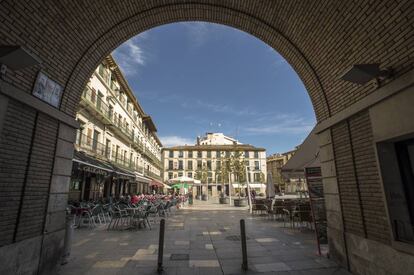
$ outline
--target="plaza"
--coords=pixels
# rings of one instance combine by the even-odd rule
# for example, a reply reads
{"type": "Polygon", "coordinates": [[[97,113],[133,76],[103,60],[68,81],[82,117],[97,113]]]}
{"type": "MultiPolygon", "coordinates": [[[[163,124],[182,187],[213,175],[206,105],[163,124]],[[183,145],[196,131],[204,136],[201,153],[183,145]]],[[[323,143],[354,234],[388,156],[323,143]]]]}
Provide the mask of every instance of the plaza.
{"type": "MultiPolygon", "coordinates": [[[[385,274],[410,274],[414,269],[414,90],[414,0],[364,0],[353,1],[203,0],[65,1],[2,0],[0,7],[0,273],[5,274],[57,274],[88,274],[154,272],[158,223],[152,223],[152,230],[106,230],[102,224],[92,229],[82,228],[75,231],[71,257],[65,266],[61,266],[65,246],[67,208],[70,201],[107,204],[116,203],[134,193],[165,193],[165,177],[193,174],[198,160],[193,156],[187,168],[168,154],[168,163],[162,159],[162,144],[153,120],[163,116],[171,121],[156,125],[164,129],[180,121],[165,137],[183,135],[184,129],[193,131],[192,136],[201,135],[201,128],[186,121],[211,125],[212,119],[192,116],[202,114],[200,104],[223,114],[210,116],[219,122],[229,117],[227,112],[253,117],[250,124],[240,128],[252,133],[275,135],[281,132],[278,122],[293,118],[284,129],[309,129],[299,122],[314,117],[313,131],[317,152],[307,153],[319,160],[317,193],[324,196],[323,207],[326,211],[326,239],[330,261],[315,255],[312,233],[286,227],[281,223],[226,206],[199,205],[192,210],[185,207],[166,219],[167,229],[164,266],[166,273],[239,273],[238,220],[246,219],[250,259],[249,272],[331,274],[347,272],[360,275],[385,274]],[[197,63],[193,68],[182,64],[192,51],[184,47],[174,47],[185,51],[182,55],[170,54],[177,59],[171,64],[189,68],[187,74],[163,63],[153,67],[153,84],[165,83],[165,90],[147,86],[147,95],[162,100],[147,114],[140,106],[134,93],[117,73],[117,65],[107,57],[123,44],[157,27],[191,22],[223,25],[245,33],[266,44],[266,50],[276,51],[281,58],[267,70],[260,66],[241,75],[241,70],[253,68],[251,61],[228,70],[231,75],[221,72],[228,64],[224,58],[238,52],[234,46],[226,46],[231,54],[222,54],[211,67],[195,58],[188,58],[197,63]],[[295,100],[288,104],[278,97],[279,81],[269,84],[268,96],[259,96],[260,88],[251,84],[260,83],[266,71],[282,76],[273,70],[279,61],[289,65],[302,85],[311,110],[296,118],[294,108],[303,109],[295,100]],[[202,83],[186,86],[195,78],[218,85],[201,92],[202,83]],[[193,109],[184,111],[179,116],[172,116],[165,110],[182,110],[185,106],[193,109]],[[264,101],[248,112],[256,95],[264,101]],[[203,72],[207,69],[217,74],[218,79],[211,79],[203,72]],[[283,107],[290,116],[277,116],[283,107]],[[227,79],[238,85],[228,90],[227,79]],[[169,89],[182,80],[175,93],[169,89]],[[90,151],[98,161],[80,151],[90,151]],[[171,69],[163,77],[160,69],[171,69]],[[199,78],[193,76],[192,71],[197,71],[199,78]],[[165,91],[162,97],[156,91],[165,91]]],[[[261,188],[263,183],[259,171],[265,171],[266,158],[248,149],[249,165],[257,169],[255,184],[261,188]]],[[[198,193],[209,198],[209,183],[216,182],[209,169],[207,150],[203,150],[200,160],[207,156],[207,169],[199,169],[207,187],[198,193]]],[[[238,136],[239,125],[246,119],[228,121],[227,131],[210,131],[238,136]]],[[[136,58],[126,55],[124,59],[147,64],[146,58],[138,58],[142,48],[130,44],[136,58]]],[[[250,49],[234,58],[248,57],[255,62],[261,59],[250,49]]],[[[199,47],[198,56],[214,61],[207,48],[199,47]]],[[[266,147],[246,139],[245,144],[252,144],[269,152],[266,147]]],[[[276,162],[273,167],[277,178],[282,169],[276,162]]],[[[169,50],[172,35],[161,44],[169,50]]],[[[282,94],[293,94],[297,89],[283,89],[282,94]]],[[[231,177],[227,186],[238,188],[242,178],[233,187],[231,177]]],[[[289,190],[289,184],[280,181],[280,186],[289,190]]],[[[133,88],[141,89],[143,83],[134,83],[133,88]]],[[[284,163],[279,154],[274,161],[284,163]]],[[[178,136],[184,145],[190,143],[178,136]]],[[[240,41],[226,35],[233,42],[240,41]]]]}
{"type": "MultiPolygon", "coordinates": [[[[262,215],[250,215],[246,208],[232,208],[213,202],[195,201],[194,206],[187,206],[182,209],[176,210],[166,220],[165,242],[163,264],[165,274],[270,274],[350,274],[335,263],[323,256],[318,256],[317,251],[314,231],[305,228],[295,229],[262,215]],[[241,270],[242,259],[239,220],[245,218],[246,225],[247,247],[249,270],[245,272],[241,270]]],[[[75,230],[71,254],[66,265],[61,266],[60,274],[157,274],[158,242],[159,224],[155,224],[151,230],[144,228],[139,230],[107,231],[105,225],[92,230],[86,228],[75,230]]]]}

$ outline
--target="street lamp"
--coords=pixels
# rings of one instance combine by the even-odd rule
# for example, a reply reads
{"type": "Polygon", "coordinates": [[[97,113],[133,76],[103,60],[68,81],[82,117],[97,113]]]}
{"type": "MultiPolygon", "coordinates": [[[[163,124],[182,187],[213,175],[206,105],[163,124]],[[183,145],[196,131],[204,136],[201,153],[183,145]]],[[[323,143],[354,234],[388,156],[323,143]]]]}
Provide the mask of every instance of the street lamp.
{"type": "Polygon", "coordinates": [[[344,74],[339,77],[343,80],[351,82],[357,84],[362,85],[368,82],[373,79],[377,79],[377,84],[381,80],[388,78],[392,76],[392,69],[388,68],[381,70],[378,63],[372,64],[355,64],[348,68],[344,74]]]}

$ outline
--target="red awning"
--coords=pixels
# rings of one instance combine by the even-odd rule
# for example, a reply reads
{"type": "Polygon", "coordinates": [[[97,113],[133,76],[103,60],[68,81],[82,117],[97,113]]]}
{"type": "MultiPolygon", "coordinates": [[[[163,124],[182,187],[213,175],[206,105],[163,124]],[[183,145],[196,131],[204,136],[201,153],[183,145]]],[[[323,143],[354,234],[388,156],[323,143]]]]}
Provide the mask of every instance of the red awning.
{"type": "Polygon", "coordinates": [[[149,185],[150,186],[163,187],[163,183],[160,182],[155,180],[152,180],[149,185]]]}

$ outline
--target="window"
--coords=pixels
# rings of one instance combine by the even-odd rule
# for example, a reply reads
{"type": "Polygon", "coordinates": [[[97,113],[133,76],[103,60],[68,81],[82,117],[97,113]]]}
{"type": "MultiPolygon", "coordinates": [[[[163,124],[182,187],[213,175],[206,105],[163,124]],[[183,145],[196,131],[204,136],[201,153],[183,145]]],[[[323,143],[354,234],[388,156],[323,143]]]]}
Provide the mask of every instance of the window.
{"type": "Polygon", "coordinates": [[[174,151],[170,150],[172,151],[169,151],[169,157],[172,158],[174,157],[174,151]]]}
{"type": "Polygon", "coordinates": [[[260,182],[260,173],[254,173],[254,182],[260,182]]]}
{"type": "Polygon", "coordinates": [[[390,220],[395,240],[407,243],[414,244],[414,157],[414,138],[397,142],[382,142],[377,144],[377,150],[383,181],[390,220]]]}
{"type": "Polygon", "coordinates": [[[198,158],[202,158],[202,151],[197,151],[197,156],[198,158]]]}
{"type": "Polygon", "coordinates": [[[190,151],[188,153],[188,158],[193,158],[193,153],[194,152],[190,151]]]}
{"type": "Polygon", "coordinates": [[[244,157],[247,158],[249,158],[249,152],[247,151],[244,152],[244,157]]]}
{"type": "Polygon", "coordinates": [[[207,151],[207,158],[211,158],[211,151],[207,151]]]}
{"type": "Polygon", "coordinates": [[[179,160],[178,169],[182,170],[183,168],[183,161],[181,160],[179,160]]]}
{"type": "Polygon", "coordinates": [[[168,169],[171,170],[173,169],[173,162],[174,161],[170,160],[168,165],[168,169]]]}
{"type": "Polygon", "coordinates": [[[183,154],[184,156],[183,151],[179,151],[179,156],[177,157],[182,158],[183,158],[183,154]]]}
{"type": "Polygon", "coordinates": [[[209,159],[207,162],[207,166],[208,170],[211,170],[212,166],[211,168],[211,162],[209,159]]]}
{"type": "Polygon", "coordinates": [[[194,161],[190,160],[188,162],[187,168],[190,170],[194,169],[193,168],[193,162],[194,161]]]}
{"type": "Polygon", "coordinates": [[[111,141],[108,139],[106,139],[105,151],[105,155],[108,159],[110,156],[111,141]]]}
{"type": "Polygon", "coordinates": [[[255,161],[254,164],[255,170],[260,170],[259,161],[255,161]]]}
{"type": "Polygon", "coordinates": [[[87,139],[86,144],[88,145],[92,145],[92,129],[89,129],[88,127],[87,132],[87,139]]]}
{"type": "Polygon", "coordinates": [[[178,172],[178,177],[182,177],[183,176],[183,172],[178,172]]]}
{"type": "Polygon", "coordinates": [[[94,103],[96,102],[96,91],[93,87],[92,89],[91,96],[91,102],[94,103]]]}
{"type": "Polygon", "coordinates": [[[221,169],[221,162],[220,161],[216,161],[216,169],[219,170],[221,169]]]}
{"type": "Polygon", "coordinates": [[[188,172],[187,175],[190,179],[191,178],[193,177],[193,173],[192,172],[188,172]]]}
{"type": "Polygon", "coordinates": [[[202,162],[203,161],[199,160],[197,162],[197,169],[201,169],[202,167],[202,162]]]}
{"type": "Polygon", "coordinates": [[[225,154],[226,158],[229,158],[230,156],[230,151],[226,151],[225,154]]]}
{"type": "Polygon", "coordinates": [[[221,152],[220,151],[216,151],[216,158],[221,158],[221,152]]]}
{"type": "Polygon", "coordinates": [[[256,151],[254,153],[254,158],[259,158],[259,153],[260,152],[256,151]]]}
{"type": "Polygon", "coordinates": [[[168,174],[168,179],[172,179],[173,178],[173,174],[174,173],[170,172],[168,174]]]}

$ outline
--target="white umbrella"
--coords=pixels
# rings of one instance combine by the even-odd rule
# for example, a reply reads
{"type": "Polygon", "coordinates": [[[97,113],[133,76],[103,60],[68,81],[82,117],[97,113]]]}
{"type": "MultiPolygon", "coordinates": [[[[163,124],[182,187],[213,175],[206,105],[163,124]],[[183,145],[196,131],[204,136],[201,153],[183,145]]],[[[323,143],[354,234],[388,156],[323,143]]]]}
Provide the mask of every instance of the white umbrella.
{"type": "Polygon", "coordinates": [[[266,194],[267,198],[271,198],[275,197],[275,190],[274,185],[272,180],[272,176],[270,172],[269,174],[268,172],[267,179],[266,194]]]}
{"type": "Polygon", "coordinates": [[[180,176],[182,177],[179,177],[168,180],[169,183],[196,183],[197,180],[194,179],[189,177],[184,176],[180,176]]]}

